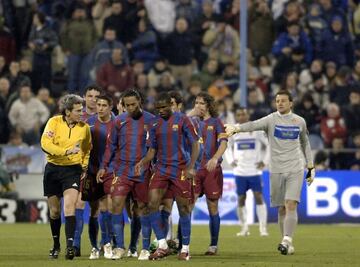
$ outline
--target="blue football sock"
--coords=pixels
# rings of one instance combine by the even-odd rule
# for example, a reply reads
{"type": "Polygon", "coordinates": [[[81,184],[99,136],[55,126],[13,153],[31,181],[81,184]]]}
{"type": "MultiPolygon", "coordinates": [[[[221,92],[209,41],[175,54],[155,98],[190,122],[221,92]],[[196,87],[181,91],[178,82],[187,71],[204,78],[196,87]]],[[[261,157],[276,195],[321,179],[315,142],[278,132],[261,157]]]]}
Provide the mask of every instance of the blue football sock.
{"type": "Polygon", "coordinates": [[[181,249],[182,247],[182,231],[181,227],[180,218],[179,219],[177,233],[177,237],[179,241],[178,249],[181,249]]]}
{"type": "Polygon", "coordinates": [[[168,233],[169,229],[169,219],[170,213],[164,210],[161,210],[160,213],[161,219],[163,226],[165,234],[165,237],[168,233]]]}
{"type": "Polygon", "coordinates": [[[96,217],[90,217],[89,220],[89,234],[90,242],[92,247],[98,249],[97,243],[97,239],[99,228],[98,218],[96,217]]]}
{"type": "Polygon", "coordinates": [[[149,217],[149,215],[144,215],[146,216],[140,216],[141,225],[142,237],[142,243],[143,249],[149,250],[151,234],[151,225],[149,217]]]}
{"type": "Polygon", "coordinates": [[[219,214],[215,214],[217,215],[210,215],[210,219],[209,223],[211,238],[211,242],[210,246],[217,246],[219,234],[220,228],[220,218],[219,214]]]}
{"type": "Polygon", "coordinates": [[[73,246],[80,248],[81,246],[81,237],[83,229],[84,221],[83,216],[84,210],[82,209],[76,209],[75,212],[76,224],[75,229],[73,246]]]}
{"type": "Polygon", "coordinates": [[[108,233],[108,221],[107,223],[108,217],[107,212],[101,211],[100,214],[99,221],[101,233],[101,239],[100,243],[102,246],[109,242],[108,233]]]}
{"type": "Polygon", "coordinates": [[[124,219],[123,214],[112,214],[112,226],[113,232],[116,242],[116,247],[119,248],[125,248],[124,243],[124,219]]]}
{"type": "Polygon", "coordinates": [[[160,212],[158,211],[154,212],[149,214],[149,218],[151,223],[151,226],[156,236],[157,240],[165,239],[166,236],[164,226],[162,222],[160,212]]]}
{"type": "Polygon", "coordinates": [[[185,216],[180,216],[179,222],[181,226],[182,240],[182,244],[184,245],[188,245],[190,244],[191,226],[191,222],[190,215],[183,215],[185,216]]]}

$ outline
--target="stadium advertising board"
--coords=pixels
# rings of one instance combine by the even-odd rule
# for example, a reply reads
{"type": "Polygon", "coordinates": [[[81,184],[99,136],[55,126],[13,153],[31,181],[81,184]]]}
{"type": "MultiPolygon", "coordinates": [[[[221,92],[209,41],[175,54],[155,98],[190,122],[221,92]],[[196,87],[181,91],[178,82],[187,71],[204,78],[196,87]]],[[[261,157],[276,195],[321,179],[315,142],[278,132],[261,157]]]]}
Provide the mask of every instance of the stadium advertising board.
{"type": "MultiPolygon", "coordinates": [[[[313,184],[308,188],[304,181],[301,199],[302,200],[299,206],[299,223],[360,223],[360,172],[344,171],[319,171],[313,184]]],[[[0,198],[0,222],[12,223],[15,222],[23,222],[46,223],[48,210],[46,200],[12,200],[0,198]]],[[[236,213],[237,201],[234,178],[230,172],[225,171],[224,176],[224,192],[223,197],[220,202],[219,212],[222,220],[222,224],[237,224],[237,217],[236,213]]],[[[208,224],[208,214],[205,197],[198,199],[192,215],[192,222],[195,224],[208,224]]],[[[277,209],[269,207],[269,175],[266,171],[263,176],[264,190],[264,194],[265,200],[268,206],[268,214],[269,222],[277,222],[277,209]]],[[[247,202],[249,223],[253,223],[257,221],[255,213],[255,204],[252,193],[248,192],[247,202]]],[[[178,214],[174,204],[173,217],[174,224],[178,222],[178,214]]],[[[88,218],[88,207],[85,208],[85,218],[88,218]]]]}

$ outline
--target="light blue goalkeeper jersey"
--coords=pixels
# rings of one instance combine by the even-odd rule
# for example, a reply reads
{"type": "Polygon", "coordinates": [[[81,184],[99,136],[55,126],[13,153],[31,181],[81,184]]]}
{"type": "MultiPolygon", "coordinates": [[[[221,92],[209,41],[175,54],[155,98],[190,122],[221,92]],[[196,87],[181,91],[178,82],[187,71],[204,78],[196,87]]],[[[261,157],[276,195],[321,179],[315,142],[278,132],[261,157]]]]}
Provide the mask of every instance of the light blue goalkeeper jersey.
{"type": "Polygon", "coordinates": [[[245,123],[240,125],[240,132],[248,132],[260,130],[265,131],[269,139],[270,153],[270,159],[269,170],[273,173],[279,173],[294,172],[305,169],[304,168],[303,156],[304,154],[307,166],[313,166],[313,162],[306,124],[305,120],[301,117],[291,112],[288,114],[282,115],[278,112],[274,112],[258,120],[245,123]]]}

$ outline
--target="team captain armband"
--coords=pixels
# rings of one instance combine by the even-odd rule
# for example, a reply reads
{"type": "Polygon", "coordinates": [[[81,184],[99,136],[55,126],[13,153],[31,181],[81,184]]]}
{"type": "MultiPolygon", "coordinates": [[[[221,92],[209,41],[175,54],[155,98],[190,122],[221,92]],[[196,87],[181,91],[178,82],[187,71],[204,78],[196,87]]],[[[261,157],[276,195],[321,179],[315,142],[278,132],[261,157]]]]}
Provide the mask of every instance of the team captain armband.
{"type": "Polygon", "coordinates": [[[227,133],[220,133],[218,136],[218,140],[223,139],[227,139],[228,137],[227,133]]]}

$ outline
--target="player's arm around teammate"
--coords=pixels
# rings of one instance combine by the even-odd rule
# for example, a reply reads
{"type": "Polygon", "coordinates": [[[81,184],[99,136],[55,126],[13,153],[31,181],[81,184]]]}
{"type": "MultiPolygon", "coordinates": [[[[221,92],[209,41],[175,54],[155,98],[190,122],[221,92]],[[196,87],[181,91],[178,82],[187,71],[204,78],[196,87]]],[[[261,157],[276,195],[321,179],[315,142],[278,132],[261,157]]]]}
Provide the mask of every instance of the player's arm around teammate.
{"type": "Polygon", "coordinates": [[[75,227],[75,205],[79,192],[80,178],[86,171],[88,165],[91,146],[91,139],[90,130],[88,125],[80,121],[83,100],[80,96],[74,95],[65,95],[60,102],[60,110],[62,115],[52,117],[47,123],[41,139],[41,147],[46,153],[48,162],[45,168],[44,177],[44,195],[48,197],[48,201],[50,213],[50,223],[54,242],[54,246],[50,253],[51,258],[57,258],[60,250],[60,246],[59,239],[61,223],[60,213],[60,198],[63,197],[64,201],[65,229],[67,244],[66,255],[66,259],[73,259],[74,255],[73,242],[75,227]]]}

